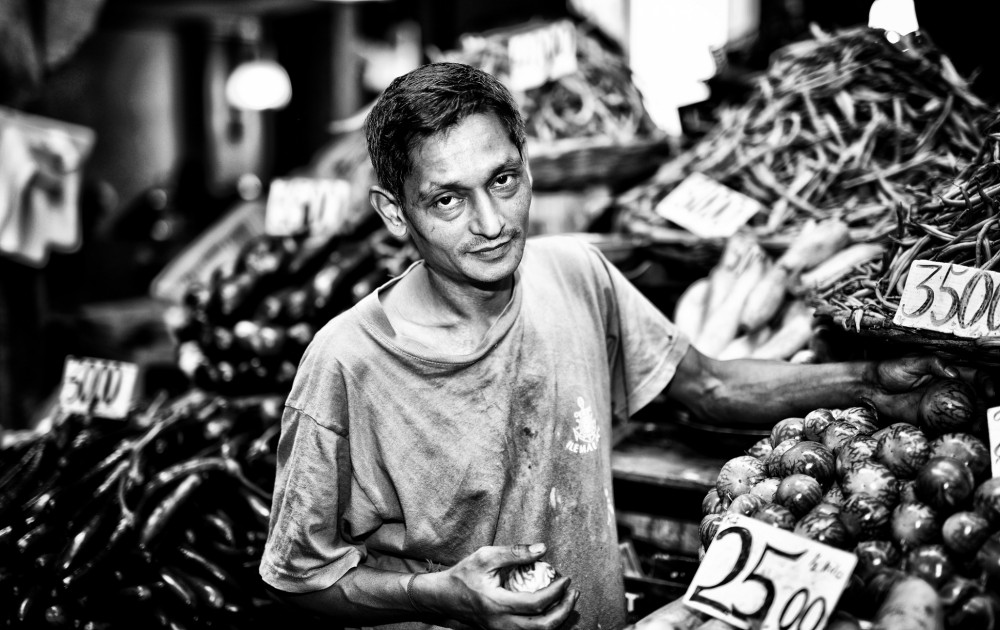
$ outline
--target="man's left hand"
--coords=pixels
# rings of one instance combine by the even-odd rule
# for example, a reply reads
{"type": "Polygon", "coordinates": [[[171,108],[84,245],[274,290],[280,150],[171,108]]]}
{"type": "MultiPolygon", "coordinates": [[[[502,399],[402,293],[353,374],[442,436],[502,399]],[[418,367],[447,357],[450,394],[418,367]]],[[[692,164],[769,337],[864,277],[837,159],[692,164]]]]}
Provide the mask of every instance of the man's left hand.
{"type": "Polygon", "coordinates": [[[866,379],[871,390],[873,402],[881,413],[898,420],[916,423],[919,404],[925,388],[935,380],[949,378],[961,379],[971,385],[980,399],[988,403],[996,399],[996,391],[993,379],[988,373],[972,367],[952,365],[940,356],[927,355],[886,360],[874,363],[866,379]]]}

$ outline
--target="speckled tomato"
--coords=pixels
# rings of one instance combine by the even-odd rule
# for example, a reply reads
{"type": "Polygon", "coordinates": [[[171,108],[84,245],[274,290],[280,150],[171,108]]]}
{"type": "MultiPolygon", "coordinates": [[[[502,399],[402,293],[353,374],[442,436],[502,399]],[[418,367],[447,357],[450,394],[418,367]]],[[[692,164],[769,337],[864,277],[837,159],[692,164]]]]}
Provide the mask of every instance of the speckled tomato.
{"type": "Polygon", "coordinates": [[[792,512],[783,506],[774,503],[770,503],[763,506],[750,516],[753,518],[784,530],[793,531],[797,519],[792,512]]]}
{"type": "Polygon", "coordinates": [[[933,382],[925,389],[919,404],[917,417],[922,427],[935,434],[959,431],[971,425],[973,419],[975,394],[971,386],[958,379],[941,379],[933,382]]]}
{"type": "Polygon", "coordinates": [[[765,460],[767,457],[772,452],[773,448],[769,437],[764,437],[757,442],[747,451],[747,455],[754,457],[761,460],[765,460]]]}
{"type": "Polygon", "coordinates": [[[752,487],[768,476],[763,462],[751,456],[738,456],[726,462],[721,469],[716,484],[716,488],[720,497],[731,499],[749,492],[752,487]]]}
{"type": "Polygon", "coordinates": [[[915,502],[920,502],[916,495],[916,479],[910,479],[912,480],[901,481],[899,485],[900,491],[900,503],[915,502]]]}
{"type": "Polygon", "coordinates": [[[791,417],[782,420],[775,424],[771,432],[770,437],[772,445],[777,445],[786,440],[794,439],[800,442],[803,436],[804,419],[800,418],[791,417]]]}
{"type": "Polygon", "coordinates": [[[803,438],[812,441],[820,441],[823,430],[831,423],[835,421],[833,412],[828,409],[821,408],[811,412],[804,417],[803,430],[803,438]]]}
{"type": "Polygon", "coordinates": [[[891,514],[891,509],[875,497],[867,494],[855,494],[846,500],[841,507],[840,517],[847,530],[854,536],[863,540],[869,540],[883,537],[887,529],[891,514]]]}
{"type": "Polygon", "coordinates": [[[929,441],[924,433],[915,426],[905,423],[897,423],[888,427],[889,431],[879,439],[875,457],[879,462],[887,466],[898,479],[909,479],[914,477],[927,460],[930,452],[929,441]]]}
{"type": "Polygon", "coordinates": [[[973,493],[974,481],[971,470],[960,462],[950,457],[933,457],[920,469],[915,480],[915,492],[918,499],[934,508],[942,517],[964,506],[973,493]]]}
{"type": "Polygon", "coordinates": [[[861,463],[871,460],[875,453],[877,446],[877,441],[869,436],[859,434],[849,439],[843,443],[835,459],[835,470],[838,477],[842,478],[848,470],[861,463]]]}
{"type": "Polygon", "coordinates": [[[846,422],[840,421],[835,421],[827,426],[824,430],[821,436],[821,442],[834,453],[838,453],[844,443],[851,438],[855,437],[860,432],[858,428],[846,422]]]}
{"type": "Polygon", "coordinates": [[[853,551],[858,558],[857,569],[862,577],[866,579],[878,570],[887,567],[898,567],[901,560],[901,555],[898,549],[890,540],[866,540],[858,543],[853,551]]]}
{"type": "Polygon", "coordinates": [[[967,556],[975,553],[990,535],[990,526],[986,518],[976,512],[968,511],[961,511],[953,514],[947,518],[942,526],[942,536],[945,546],[958,556],[967,556]]]}
{"type": "Polygon", "coordinates": [[[782,478],[786,476],[781,463],[781,456],[801,440],[790,439],[782,442],[775,446],[772,452],[768,457],[765,462],[768,474],[768,476],[782,478]]]}
{"type": "Polygon", "coordinates": [[[767,503],[762,497],[749,493],[734,498],[727,511],[729,513],[734,513],[748,516],[767,503]]]}
{"type": "Polygon", "coordinates": [[[870,435],[878,430],[877,415],[873,408],[865,406],[858,406],[843,410],[838,420],[846,422],[859,429],[860,435],[870,435]]]}
{"type": "Polygon", "coordinates": [[[837,515],[841,514],[841,506],[825,502],[822,500],[812,508],[807,514],[837,515]]]}
{"type": "Polygon", "coordinates": [[[775,494],[780,483],[781,479],[774,477],[770,477],[763,480],[757,484],[751,489],[750,494],[758,496],[764,499],[766,503],[773,503],[775,494]]]}
{"type": "Polygon", "coordinates": [[[995,527],[1000,526],[1000,476],[983,482],[975,491],[973,497],[973,503],[975,511],[984,516],[995,527]]]}
{"type": "Polygon", "coordinates": [[[805,514],[820,502],[823,493],[821,485],[815,478],[802,474],[791,474],[783,479],[779,485],[775,497],[775,502],[787,508],[796,516],[800,517],[805,514]]]}
{"type": "Polygon", "coordinates": [[[869,461],[857,465],[845,474],[840,485],[844,495],[848,498],[857,494],[867,494],[875,497],[886,506],[891,508],[897,504],[899,499],[899,482],[887,467],[875,461],[869,461]]]}
{"type": "Polygon", "coordinates": [[[820,443],[809,441],[802,441],[788,449],[781,457],[780,465],[787,474],[803,474],[813,477],[825,487],[833,480],[834,470],[834,455],[827,447],[820,443]]]}
{"type": "Polygon", "coordinates": [[[909,551],[904,560],[904,568],[910,573],[922,578],[937,589],[955,575],[956,568],[955,563],[944,546],[940,544],[931,544],[917,547],[909,551]]]}
{"type": "Polygon", "coordinates": [[[995,630],[998,616],[1000,616],[1000,601],[995,594],[980,593],[963,600],[954,606],[946,609],[946,627],[964,630],[995,630]]]}
{"type": "Polygon", "coordinates": [[[974,436],[967,433],[948,433],[938,437],[930,443],[930,457],[938,457],[942,456],[951,457],[965,464],[972,472],[977,484],[990,476],[990,458],[988,449],[984,443],[974,436]]]}
{"type": "Polygon", "coordinates": [[[853,539],[837,515],[825,514],[808,514],[800,519],[793,530],[793,532],[821,543],[844,549],[850,548],[853,543],[853,539]]]}
{"type": "Polygon", "coordinates": [[[902,549],[907,550],[920,546],[937,542],[940,537],[939,520],[937,515],[931,507],[918,502],[899,504],[892,513],[890,524],[893,539],[902,549]]]}
{"type": "MultiPolygon", "coordinates": [[[[974,581],[961,575],[954,575],[944,582],[938,590],[938,593],[942,603],[946,610],[960,604],[970,597],[983,593],[982,587],[974,581]]],[[[949,625],[948,627],[962,627],[949,625]]]]}
{"type": "Polygon", "coordinates": [[[729,505],[723,505],[723,502],[716,489],[712,487],[706,494],[702,502],[702,515],[723,513],[729,505]]]}
{"type": "Polygon", "coordinates": [[[993,579],[1000,579],[1000,532],[990,536],[981,546],[976,555],[976,566],[993,579]]]}
{"type": "Polygon", "coordinates": [[[842,505],[846,498],[839,484],[833,484],[826,492],[823,497],[822,502],[828,503],[839,506],[842,505]]]}
{"type": "Polygon", "coordinates": [[[717,533],[722,518],[722,514],[708,514],[702,518],[699,529],[702,546],[707,549],[717,533]]]}

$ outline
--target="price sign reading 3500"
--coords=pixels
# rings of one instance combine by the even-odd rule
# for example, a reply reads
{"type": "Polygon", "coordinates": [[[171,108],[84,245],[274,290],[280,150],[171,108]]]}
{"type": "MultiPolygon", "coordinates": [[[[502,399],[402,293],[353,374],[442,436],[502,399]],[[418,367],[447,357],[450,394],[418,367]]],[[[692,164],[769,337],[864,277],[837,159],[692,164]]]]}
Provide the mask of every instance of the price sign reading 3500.
{"type": "Polygon", "coordinates": [[[135,364],[89,358],[78,358],[70,356],[66,360],[60,395],[60,404],[63,410],[69,413],[88,414],[106,418],[125,418],[130,407],[139,369],[135,364]]]}
{"type": "Polygon", "coordinates": [[[819,630],[824,628],[857,562],[855,555],[780,529],[742,515],[732,514],[725,516],[684,598],[685,604],[741,628],[751,628],[750,620],[759,620],[761,630],[819,630]]]}
{"type": "Polygon", "coordinates": [[[923,260],[916,260],[911,264],[899,306],[892,321],[896,325],[948,333],[961,337],[975,338],[1000,334],[1000,273],[953,264],[923,260]]]}

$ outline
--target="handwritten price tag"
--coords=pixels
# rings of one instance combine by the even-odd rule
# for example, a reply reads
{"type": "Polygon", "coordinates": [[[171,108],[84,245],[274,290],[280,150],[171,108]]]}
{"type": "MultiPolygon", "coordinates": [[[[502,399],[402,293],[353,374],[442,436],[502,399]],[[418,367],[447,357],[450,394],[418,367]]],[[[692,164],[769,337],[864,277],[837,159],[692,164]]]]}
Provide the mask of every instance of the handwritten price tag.
{"type": "Polygon", "coordinates": [[[138,374],[138,368],[136,364],[90,358],[79,358],[68,356],[65,363],[59,401],[63,410],[70,413],[85,414],[91,413],[96,416],[114,419],[122,419],[127,416],[132,400],[138,374]]]}
{"type": "Polygon", "coordinates": [[[948,333],[960,337],[975,338],[1000,334],[1000,315],[997,311],[1000,298],[1000,274],[960,265],[923,260],[915,260],[910,266],[907,279],[898,308],[892,321],[896,325],[948,333]]]}
{"type": "Polygon", "coordinates": [[[351,185],[347,180],[297,177],[286,179],[276,179],[271,183],[265,214],[265,232],[274,236],[286,236],[305,231],[312,235],[332,235],[344,230],[351,220],[351,185]]]}
{"type": "Polygon", "coordinates": [[[523,91],[542,86],[546,83],[577,72],[577,53],[576,30],[573,24],[566,19],[510,36],[507,42],[507,49],[510,67],[507,83],[512,90],[523,91]]]}
{"type": "Polygon", "coordinates": [[[686,605],[741,628],[748,629],[752,619],[762,620],[761,630],[817,630],[824,628],[857,562],[854,554],[827,546],[739,514],[729,514],[724,517],[717,533],[684,597],[686,605]]]}
{"type": "Polygon", "coordinates": [[[995,407],[987,410],[987,422],[990,447],[992,471],[992,477],[996,478],[1000,478],[1000,407],[995,407]]]}
{"type": "Polygon", "coordinates": [[[659,202],[655,211],[664,218],[673,222],[701,238],[729,237],[736,233],[753,216],[765,209],[759,202],[722,184],[700,173],[692,173],[659,202]]]}

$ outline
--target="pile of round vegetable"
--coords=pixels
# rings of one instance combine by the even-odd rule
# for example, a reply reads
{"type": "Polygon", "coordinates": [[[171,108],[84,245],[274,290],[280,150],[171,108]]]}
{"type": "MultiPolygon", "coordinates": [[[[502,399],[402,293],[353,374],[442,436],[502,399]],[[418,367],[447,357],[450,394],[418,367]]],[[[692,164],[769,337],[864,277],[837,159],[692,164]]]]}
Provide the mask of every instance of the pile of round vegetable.
{"type": "Polygon", "coordinates": [[[309,618],[272,598],[257,575],[269,518],[281,404],[279,398],[229,399],[192,392],[170,402],[158,401],[124,421],[72,415],[54,424],[51,430],[0,450],[0,627],[105,629],[266,628],[282,623],[301,628],[319,627],[309,618]]]}
{"type": "Polygon", "coordinates": [[[893,209],[899,202],[907,205],[933,192],[932,184],[953,177],[975,157],[981,140],[976,128],[988,111],[945,57],[930,45],[914,54],[901,52],[876,31],[862,26],[830,35],[814,28],[814,38],[794,43],[776,52],[752,95],[744,103],[719,109],[716,127],[689,150],[663,165],[658,174],[621,197],[625,224],[636,230],[670,226],[655,211],[656,204],[690,173],[701,172],[761,202],[769,210],[752,218],[750,226],[762,236],[794,234],[803,220],[837,217],[850,224],[854,241],[874,240],[893,230],[893,209]]]}
{"type": "Polygon", "coordinates": [[[756,443],[747,454],[728,461],[721,470],[715,487],[704,497],[701,527],[703,550],[712,542],[723,513],[740,513],[828,545],[854,551],[860,561],[840,604],[841,610],[860,618],[871,618],[892,586],[910,574],[927,581],[938,592],[949,628],[993,628],[993,619],[1000,619],[1000,478],[990,479],[990,455],[984,441],[978,437],[973,391],[961,380],[941,379],[929,385],[919,403],[919,426],[900,422],[882,426],[871,406],[814,410],[802,418],[788,418],[776,423],[770,435],[756,443]]]}

